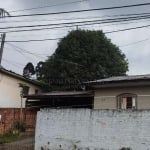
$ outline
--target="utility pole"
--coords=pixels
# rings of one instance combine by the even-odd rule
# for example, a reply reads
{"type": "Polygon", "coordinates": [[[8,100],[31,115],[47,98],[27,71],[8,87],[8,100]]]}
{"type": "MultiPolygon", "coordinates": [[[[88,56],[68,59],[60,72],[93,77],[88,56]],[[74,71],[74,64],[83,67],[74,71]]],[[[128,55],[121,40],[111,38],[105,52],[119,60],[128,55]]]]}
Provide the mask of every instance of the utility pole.
{"type": "Polygon", "coordinates": [[[79,28],[77,24],[76,26],[76,30],[80,29],[79,28]]]}
{"type": "Polygon", "coordinates": [[[6,34],[4,33],[2,34],[1,35],[1,41],[0,54],[0,67],[1,65],[1,64],[3,52],[4,47],[5,39],[6,34]]]}
{"type": "MultiPolygon", "coordinates": [[[[3,32],[0,36],[1,43],[0,46],[0,67],[1,65],[2,58],[4,46],[6,34],[4,33],[3,32]]],[[[5,17],[6,15],[9,16],[9,13],[3,9],[1,7],[0,9],[0,19],[5,17]]]]}

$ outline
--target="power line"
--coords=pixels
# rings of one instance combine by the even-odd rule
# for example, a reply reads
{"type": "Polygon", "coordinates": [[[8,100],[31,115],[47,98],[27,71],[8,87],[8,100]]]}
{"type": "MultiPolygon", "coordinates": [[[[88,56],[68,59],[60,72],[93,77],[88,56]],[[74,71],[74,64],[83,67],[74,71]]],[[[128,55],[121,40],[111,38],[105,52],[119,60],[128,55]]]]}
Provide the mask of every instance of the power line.
{"type": "Polygon", "coordinates": [[[108,34],[118,32],[125,31],[138,29],[143,28],[150,27],[150,25],[144,25],[146,26],[142,26],[129,28],[117,30],[105,32],[105,34],[108,34]]]}
{"type": "Polygon", "coordinates": [[[133,42],[123,45],[119,46],[120,47],[124,47],[133,45],[137,44],[150,40],[150,38],[147,38],[145,39],[133,42]]]}
{"type": "Polygon", "coordinates": [[[126,20],[124,21],[128,20],[127,21],[131,19],[131,20],[142,19],[146,19],[148,18],[149,20],[150,16],[150,15],[143,15],[141,16],[126,17],[113,18],[107,19],[98,20],[100,19],[96,20],[92,20],[82,21],[70,22],[60,23],[46,24],[31,25],[23,26],[12,26],[0,28],[2,30],[7,29],[22,28],[30,28],[37,27],[52,26],[65,25],[76,24],[87,23],[94,22],[98,22],[107,23],[109,21],[113,21],[111,22],[115,21],[119,20],[117,21],[122,21],[126,20]]]}
{"type": "MultiPolygon", "coordinates": [[[[10,43],[6,43],[14,47],[23,51],[24,53],[24,51],[34,55],[36,56],[38,54],[30,52],[15,45],[10,43]]],[[[66,60],[60,59],[59,57],[58,61],[62,61],[68,63],[80,66],[80,67],[84,67],[84,66],[78,63],[66,60]]]]}
{"type": "Polygon", "coordinates": [[[3,61],[8,62],[8,63],[17,65],[23,67],[21,66],[25,66],[24,65],[17,62],[8,60],[3,58],[3,61]]]}
{"type": "MultiPolygon", "coordinates": [[[[98,27],[107,27],[107,26],[113,26],[114,25],[134,24],[134,23],[141,23],[141,22],[134,20],[129,22],[119,22],[119,23],[112,23],[112,24],[102,25],[98,27]]],[[[143,22],[147,22],[150,21],[150,20],[144,20],[142,21],[142,24],[143,22]]],[[[96,26],[97,24],[95,24],[96,26]]],[[[84,27],[85,29],[86,27],[84,27]]],[[[87,26],[85,25],[85,26],[87,26]]],[[[88,28],[88,27],[87,28],[88,28]]]]}
{"type": "Polygon", "coordinates": [[[31,61],[31,58],[23,54],[22,51],[19,50],[15,48],[16,49],[12,49],[10,50],[14,50],[21,54],[23,57],[23,58],[27,58],[25,59],[29,61],[30,59],[31,61]]]}
{"type": "Polygon", "coordinates": [[[44,8],[54,7],[57,6],[61,6],[70,4],[79,3],[86,1],[88,0],[77,0],[79,1],[67,2],[61,3],[52,5],[48,5],[36,7],[29,8],[17,10],[10,11],[8,11],[12,13],[13,12],[20,12],[24,11],[33,10],[44,8]]]}
{"type": "Polygon", "coordinates": [[[93,11],[108,10],[118,9],[125,8],[130,8],[135,7],[146,6],[150,5],[150,3],[138,3],[140,4],[126,5],[118,6],[108,7],[100,8],[88,9],[80,10],[66,11],[59,12],[47,13],[32,14],[24,15],[16,15],[6,16],[9,17],[13,18],[16,17],[23,17],[38,16],[53,15],[65,14],[72,13],[87,12],[93,11]]]}
{"type": "Polygon", "coordinates": [[[22,48],[11,43],[6,43],[9,45],[17,49],[22,52],[30,54],[39,58],[43,58],[41,59],[45,58],[44,59],[46,58],[40,55],[41,54],[33,53],[31,52],[22,48]]]}
{"type": "MultiPolygon", "coordinates": [[[[71,26],[67,26],[59,27],[61,26],[57,27],[53,27],[43,28],[31,29],[17,30],[5,31],[5,33],[15,33],[22,32],[35,31],[48,30],[55,29],[56,31],[56,29],[68,28],[72,29],[70,28],[76,26],[74,25],[69,25],[71,26]]],[[[1,30],[0,33],[3,33],[1,30]]],[[[66,29],[62,29],[64,30],[66,29]]],[[[80,24],[80,26],[81,26],[81,25],[80,24]]],[[[67,29],[67,30],[68,30],[69,29],[67,29]]]]}
{"type": "MultiPolygon", "coordinates": [[[[118,32],[125,31],[138,29],[143,28],[150,27],[150,25],[144,25],[146,26],[142,26],[129,28],[117,30],[105,32],[103,33],[108,34],[118,32]]],[[[18,41],[20,40],[16,41],[11,40],[13,41],[10,41],[8,40],[4,42],[30,42],[43,41],[47,41],[51,40],[49,41],[54,40],[59,40],[63,38],[56,38],[54,39],[41,39],[37,40],[39,39],[35,40],[22,40],[18,41]]]]}
{"type": "MultiPolygon", "coordinates": [[[[105,25],[97,26],[100,27],[104,27],[118,25],[123,25],[126,24],[124,25],[129,24],[141,23],[138,21],[134,20],[129,22],[124,22],[114,23],[105,25]]],[[[43,34],[39,33],[37,34],[31,34],[23,35],[25,34],[21,35],[17,36],[18,35],[9,35],[9,37],[26,37],[30,36],[31,38],[31,36],[46,35],[52,35],[53,36],[60,35],[60,33],[58,34],[45,33],[43,34]]],[[[93,25],[99,25],[96,23],[92,24],[87,24],[87,26],[92,25],[93,28],[93,25]]],[[[141,22],[146,22],[150,21],[150,20],[144,20],[141,22]]],[[[83,27],[85,29],[90,27],[83,27]]],[[[62,36],[65,36],[63,33],[62,36]]],[[[83,25],[86,26],[86,24],[83,25]]],[[[70,29],[72,29],[71,26],[70,29]]],[[[64,30],[66,29],[61,29],[64,30]]],[[[66,30],[68,30],[67,28],[66,30]]]]}
{"type": "MultiPolygon", "coordinates": [[[[7,37],[18,38],[19,37],[20,39],[20,37],[24,39],[26,37],[35,37],[36,35],[36,37],[40,35],[41,36],[49,36],[50,35],[54,37],[60,35],[58,36],[62,35],[60,36],[65,36],[66,35],[66,31],[63,32],[63,31],[60,33],[53,34],[50,32],[46,32],[38,33],[40,32],[34,33],[23,34],[15,35],[10,35],[7,37]]],[[[113,25],[113,24],[112,23],[112,25],[113,25]]],[[[67,28],[67,30],[68,30],[68,29],[67,28]]]]}
{"type": "MultiPolygon", "coordinates": [[[[5,33],[10,33],[21,32],[34,31],[48,30],[53,29],[58,29],[68,27],[66,28],[70,27],[74,27],[72,26],[65,26],[61,27],[53,27],[43,28],[31,29],[17,30],[5,31],[5,33]]],[[[0,33],[3,33],[1,30],[0,33]]]]}
{"type": "Polygon", "coordinates": [[[64,18],[66,19],[58,18],[48,19],[44,19],[40,20],[42,19],[38,20],[40,19],[34,20],[35,19],[29,20],[16,20],[2,21],[0,23],[11,23],[16,22],[14,23],[19,22],[19,23],[22,22],[43,22],[47,21],[45,22],[52,21],[57,21],[68,20],[72,20],[87,19],[101,18],[116,17],[127,16],[131,16],[146,15],[150,15],[150,13],[148,12],[144,13],[143,11],[143,13],[139,13],[125,14],[115,15],[111,15],[97,16],[90,16],[86,17],[88,16],[84,17],[78,17],[64,18]]]}
{"type": "MultiPolygon", "coordinates": [[[[48,26],[48,25],[50,26],[51,25],[55,27],[45,28],[28,29],[18,30],[13,30],[5,31],[6,32],[4,33],[20,32],[33,31],[37,31],[51,29],[63,28],[68,27],[73,27],[78,25],[79,26],[89,25],[98,24],[103,24],[117,22],[123,22],[137,20],[145,19],[149,19],[150,17],[150,16],[141,16],[137,17],[131,17],[117,18],[111,19],[97,20],[87,21],[75,22],[71,22],[56,24],[49,24],[43,25],[42,26],[48,26]],[[82,24],[84,23],[89,23],[87,24],[82,24]],[[63,25],[65,26],[60,26],[61,25],[63,25]],[[55,26],[58,25],[60,25],[59,26],[55,26]]],[[[34,27],[41,26],[42,25],[36,25],[38,26],[36,26],[34,27]]],[[[0,33],[3,32],[4,32],[4,31],[0,31],[0,33]]],[[[3,29],[5,28],[0,28],[3,29]]],[[[18,26],[17,28],[19,28],[18,26]]]]}
{"type": "Polygon", "coordinates": [[[56,38],[54,39],[37,39],[33,40],[35,39],[31,40],[20,40],[20,41],[18,40],[14,41],[16,40],[8,41],[4,41],[8,43],[9,42],[34,42],[47,41],[59,40],[63,38],[56,38]]]}
{"type": "MultiPolygon", "coordinates": [[[[71,63],[69,64],[77,65],[81,67],[85,67],[84,66],[78,63],[66,60],[60,59],[59,57],[58,61],[62,61],[66,63],[71,63]]],[[[36,56],[38,54],[30,52],[19,47],[13,44],[9,43],[8,44],[14,47],[23,51],[27,52],[36,56]]]]}

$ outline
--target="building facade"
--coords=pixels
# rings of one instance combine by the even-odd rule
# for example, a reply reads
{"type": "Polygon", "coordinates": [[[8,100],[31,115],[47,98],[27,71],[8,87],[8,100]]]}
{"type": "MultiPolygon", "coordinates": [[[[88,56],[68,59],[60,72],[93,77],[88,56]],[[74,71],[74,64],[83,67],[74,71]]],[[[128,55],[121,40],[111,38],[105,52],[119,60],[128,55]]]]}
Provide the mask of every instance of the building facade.
{"type": "Polygon", "coordinates": [[[143,110],[150,109],[150,75],[141,75],[137,76],[129,76],[117,77],[113,77],[105,79],[95,81],[91,81],[90,84],[94,89],[95,92],[94,97],[94,109],[134,109],[143,110]]]}
{"type": "MultiPolygon", "coordinates": [[[[41,88],[40,83],[34,81],[29,79],[25,78],[22,76],[6,70],[1,68],[0,71],[0,108],[20,108],[21,106],[21,96],[20,96],[22,88],[18,86],[21,85],[19,84],[25,85],[30,88],[29,89],[28,94],[34,94],[38,91],[40,93],[42,89],[41,88]]],[[[25,102],[23,99],[22,107],[25,108],[25,102]]]]}
{"type": "Polygon", "coordinates": [[[26,94],[34,94],[38,92],[40,93],[42,90],[40,83],[36,81],[30,79],[24,78],[24,77],[13,72],[7,70],[3,68],[0,68],[0,134],[3,134],[9,131],[15,123],[20,121],[21,118],[23,122],[29,126],[34,128],[35,125],[36,111],[32,110],[29,110],[25,108],[25,100],[21,95],[22,87],[19,85],[21,85],[25,86],[28,90],[26,94]]]}

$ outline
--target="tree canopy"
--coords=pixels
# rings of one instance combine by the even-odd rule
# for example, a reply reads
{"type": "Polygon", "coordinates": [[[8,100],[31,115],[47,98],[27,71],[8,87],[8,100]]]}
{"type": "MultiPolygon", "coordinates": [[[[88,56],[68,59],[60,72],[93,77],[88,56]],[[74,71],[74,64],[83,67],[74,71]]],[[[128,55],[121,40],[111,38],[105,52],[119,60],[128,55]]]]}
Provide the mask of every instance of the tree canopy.
{"type": "Polygon", "coordinates": [[[23,70],[23,76],[27,78],[30,78],[33,74],[34,76],[35,72],[33,64],[30,62],[28,63],[27,63],[23,70]]]}
{"type": "Polygon", "coordinates": [[[100,79],[103,78],[113,76],[125,75],[128,70],[128,62],[125,56],[118,47],[109,40],[102,31],[77,30],[76,31],[72,31],[68,33],[69,34],[62,39],[61,39],[56,50],[54,54],[48,58],[45,62],[40,62],[37,66],[36,72],[38,75],[38,79],[47,81],[50,80],[64,79],[65,80],[78,80],[83,81],[100,79]]]}

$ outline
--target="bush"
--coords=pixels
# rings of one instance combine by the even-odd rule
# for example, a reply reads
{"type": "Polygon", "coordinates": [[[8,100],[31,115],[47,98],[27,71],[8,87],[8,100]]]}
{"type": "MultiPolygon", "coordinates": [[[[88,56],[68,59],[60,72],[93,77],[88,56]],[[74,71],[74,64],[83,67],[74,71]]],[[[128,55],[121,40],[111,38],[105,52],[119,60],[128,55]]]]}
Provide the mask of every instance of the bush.
{"type": "Polygon", "coordinates": [[[25,123],[17,122],[14,124],[14,129],[15,129],[21,132],[25,132],[26,131],[26,127],[25,123]]]}
{"type": "Polygon", "coordinates": [[[0,144],[7,143],[15,141],[19,138],[19,134],[12,134],[14,133],[10,130],[9,132],[3,135],[0,135],[0,144]]]}

